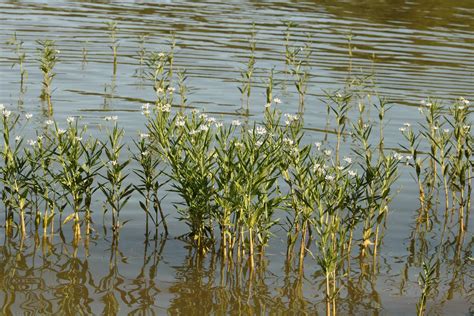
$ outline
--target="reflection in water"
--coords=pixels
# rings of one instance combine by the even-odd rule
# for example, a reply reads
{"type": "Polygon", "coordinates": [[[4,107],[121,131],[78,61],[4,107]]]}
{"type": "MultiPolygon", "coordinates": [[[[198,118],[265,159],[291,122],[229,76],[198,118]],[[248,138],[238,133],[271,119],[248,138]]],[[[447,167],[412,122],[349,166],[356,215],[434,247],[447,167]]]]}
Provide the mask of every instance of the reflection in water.
{"type": "MultiPolygon", "coordinates": [[[[166,239],[146,241],[141,255],[131,259],[121,249],[117,239],[91,242],[90,252],[95,254],[102,243],[108,246],[105,250],[98,250],[105,257],[97,263],[97,255],[87,256],[83,250],[61,241],[53,242],[49,239],[32,239],[24,243],[6,237],[0,249],[1,312],[5,315],[15,315],[19,313],[63,314],[68,315],[101,313],[105,315],[129,314],[134,315],[152,315],[164,313],[189,315],[218,314],[243,314],[247,315],[274,314],[298,314],[311,315],[324,314],[324,278],[320,272],[304,275],[298,272],[282,271],[276,273],[264,264],[252,273],[242,267],[225,265],[215,252],[204,256],[190,248],[180,265],[165,259],[167,250],[166,239]],[[174,281],[162,281],[164,271],[170,269],[174,270],[174,281]]],[[[413,277],[408,275],[411,267],[420,267],[424,247],[439,251],[437,259],[441,263],[437,276],[443,271],[448,270],[448,277],[437,280],[434,296],[440,298],[429,308],[442,310],[444,306],[456,297],[463,296],[470,292],[468,259],[473,246],[472,239],[467,245],[460,244],[455,236],[449,236],[443,244],[425,245],[436,242],[425,237],[431,233],[423,230],[426,226],[416,226],[410,239],[410,254],[406,259],[401,275],[392,275],[388,279],[400,283],[400,295],[404,295],[413,290],[413,277]]],[[[354,260],[352,270],[342,279],[343,283],[338,310],[344,314],[368,313],[378,315],[383,305],[383,300],[377,288],[380,281],[367,267],[370,263],[361,258],[354,260]]],[[[389,263],[384,261],[384,266],[391,270],[389,263]]]]}

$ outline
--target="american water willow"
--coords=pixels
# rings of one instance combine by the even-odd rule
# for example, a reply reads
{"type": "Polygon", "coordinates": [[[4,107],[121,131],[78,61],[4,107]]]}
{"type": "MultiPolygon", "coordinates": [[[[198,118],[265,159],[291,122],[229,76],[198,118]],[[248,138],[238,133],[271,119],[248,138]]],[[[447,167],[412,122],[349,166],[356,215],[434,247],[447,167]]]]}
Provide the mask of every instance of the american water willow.
{"type": "MultiPolygon", "coordinates": [[[[24,140],[21,132],[30,122],[31,114],[21,115],[1,106],[2,145],[0,182],[2,190],[5,232],[10,236],[18,235],[21,240],[40,233],[46,239],[71,222],[73,243],[77,246],[83,239],[86,244],[98,225],[93,214],[98,200],[103,200],[104,227],[112,229],[115,239],[127,221],[120,213],[132,197],[136,196],[145,218],[145,236],[173,235],[167,224],[167,216],[173,215],[163,209],[162,202],[168,191],[176,192],[180,199],[174,203],[178,219],[186,224],[187,232],[182,237],[202,256],[217,251],[228,266],[245,266],[253,274],[263,263],[266,249],[279,227],[286,232],[286,265],[302,274],[306,257],[313,257],[324,277],[326,310],[328,315],[336,314],[342,278],[351,270],[350,261],[357,251],[359,258],[371,260],[372,272],[376,273],[389,211],[401,165],[413,167],[420,200],[417,223],[429,227],[438,215],[433,205],[443,200],[445,223],[457,218],[458,238],[462,239],[467,229],[472,194],[473,144],[470,102],[463,98],[456,99],[448,108],[431,99],[420,104],[423,123],[418,130],[407,123],[399,128],[408,142],[396,150],[386,149],[384,139],[385,116],[391,105],[381,97],[374,102],[351,82],[339,91],[326,92],[325,100],[329,121],[335,125],[327,129],[325,141],[313,143],[304,131],[305,97],[309,80],[309,44],[300,49],[291,48],[288,24],[285,64],[288,74],[292,76],[299,97],[298,112],[282,114],[278,109],[281,100],[274,94],[275,72],[272,67],[266,83],[262,122],[250,122],[248,118],[256,61],[256,32],[251,30],[250,55],[241,82],[243,120],[222,121],[197,110],[187,110],[185,71],[174,72],[174,38],[169,52],[149,52],[140,48],[140,76],[150,81],[156,97],[154,104],[142,104],[141,110],[145,120],[142,131],[127,144],[117,116],[104,117],[105,138],[93,137],[78,117],[69,117],[64,123],[53,120],[51,89],[58,52],[53,41],[40,41],[40,66],[43,73],[43,98],[48,104],[48,118],[34,138],[24,140]],[[179,110],[173,110],[176,90],[180,95],[179,110]],[[378,115],[375,120],[370,114],[374,109],[378,115]]],[[[424,312],[431,287],[432,266],[427,265],[421,283],[423,295],[419,305],[420,314],[424,312]]],[[[115,74],[118,54],[117,24],[108,23],[115,74]]],[[[20,43],[12,41],[16,45],[21,69],[24,60],[20,43]]]]}
{"type": "MultiPolygon", "coordinates": [[[[287,263],[291,266],[296,258],[298,269],[303,270],[303,262],[308,254],[314,257],[326,277],[327,309],[335,314],[339,280],[348,267],[354,245],[358,243],[361,256],[373,256],[375,266],[383,229],[386,225],[389,204],[393,196],[392,187],[397,179],[399,164],[414,165],[420,188],[420,221],[427,221],[426,203],[434,193],[435,180],[447,188],[446,214],[452,214],[456,208],[460,235],[465,232],[471,203],[472,139],[467,111],[468,101],[460,98],[452,106],[448,116],[434,120],[428,131],[434,130],[433,136],[423,131],[416,134],[408,123],[400,129],[409,141],[408,156],[384,149],[382,140],[374,148],[369,141],[375,122],[371,122],[361,112],[356,122],[349,122],[344,110],[352,96],[337,94],[328,100],[336,118],[336,144],[334,148],[320,142],[313,144],[307,142],[300,117],[293,114],[282,115],[275,107],[275,100],[264,107],[264,121],[244,124],[237,119],[227,124],[196,110],[173,112],[168,104],[142,105],[146,131],[140,134],[128,150],[123,143],[124,132],[115,116],[104,117],[108,137],[101,139],[91,136],[79,118],[69,117],[61,129],[59,123],[50,119],[44,122],[45,129],[34,138],[24,141],[20,131],[31,120],[32,114],[19,115],[1,106],[3,144],[1,170],[2,200],[5,211],[5,229],[8,235],[18,233],[22,240],[32,232],[42,232],[44,238],[55,232],[54,222],[61,226],[73,222],[73,238],[75,243],[88,238],[94,229],[92,210],[95,196],[104,198],[104,213],[111,211],[111,223],[106,225],[118,236],[121,227],[120,212],[134,193],[141,197],[140,206],[146,217],[146,234],[150,234],[150,221],[155,233],[169,234],[165,214],[161,206],[165,185],[180,196],[182,203],[176,205],[178,217],[188,226],[188,233],[182,237],[203,254],[218,246],[223,259],[230,264],[245,264],[252,272],[263,258],[275,226],[282,226],[287,232],[287,263]],[[352,156],[341,157],[340,134],[350,128],[352,156]],[[425,138],[433,149],[429,156],[417,149],[425,138]],[[439,168],[442,175],[427,182],[439,168]],[[131,183],[130,173],[137,175],[138,183],[131,183]],[[424,162],[432,162],[432,166],[423,167],[424,162]]],[[[423,106],[421,111],[430,110],[433,106],[423,106]]],[[[382,100],[377,108],[386,109],[382,100]]]]}

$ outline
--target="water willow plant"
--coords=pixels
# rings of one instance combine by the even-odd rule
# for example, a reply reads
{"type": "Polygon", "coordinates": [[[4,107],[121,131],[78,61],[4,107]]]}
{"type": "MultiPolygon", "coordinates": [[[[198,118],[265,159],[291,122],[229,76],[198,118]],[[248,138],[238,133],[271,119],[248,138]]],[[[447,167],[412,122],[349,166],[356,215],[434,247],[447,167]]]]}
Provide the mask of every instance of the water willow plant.
{"type": "Polygon", "coordinates": [[[148,37],[148,35],[144,34],[138,36],[139,48],[137,52],[136,52],[139,63],[139,67],[135,70],[135,75],[139,77],[140,79],[144,79],[144,69],[147,52],[147,50],[145,46],[145,43],[148,37]]]}
{"type": "Polygon", "coordinates": [[[133,185],[125,182],[128,176],[127,169],[126,169],[130,162],[130,158],[125,159],[122,161],[121,153],[124,146],[122,142],[124,133],[123,129],[119,128],[117,123],[114,119],[112,131],[107,128],[108,141],[104,145],[104,152],[107,159],[102,163],[107,173],[102,177],[108,181],[101,183],[100,188],[106,198],[106,207],[110,207],[112,218],[112,228],[115,234],[117,234],[121,226],[120,221],[120,212],[131,197],[133,190],[133,185]]]}
{"type": "Polygon", "coordinates": [[[243,111],[245,108],[245,114],[247,115],[249,114],[250,98],[253,78],[255,69],[255,65],[256,61],[255,59],[256,41],[256,34],[255,23],[252,26],[250,38],[249,43],[250,54],[245,68],[241,70],[241,87],[238,88],[241,94],[241,107],[243,111]]]}
{"type": "Polygon", "coordinates": [[[11,133],[19,121],[20,115],[12,115],[11,111],[5,109],[3,105],[0,105],[0,110],[2,118],[3,136],[4,143],[2,153],[3,162],[1,170],[2,175],[1,182],[3,185],[2,198],[5,208],[5,224],[7,233],[11,234],[14,223],[14,211],[17,211],[20,219],[20,230],[22,239],[26,237],[26,223],[25,214],[28,204],[27,200],[28,188],[28,173],[24,174],[27,167],[27,160],[19,154],[22,142],[22,138],[16,138],[14,142],[11,136],[11,133]]]}
{"type": "Polygon", "coordinates": [[[311,47],[311,40],[312,39],[308,38],[303,47],[293,50],[292,57],[289,61],[291,66],[291,72],[293,76],[295,81],[294,83],[298,93],[299,98],[299,102],[298,111],[300,114],[304,113],[305,102],[305,98],[310,77],[310,72],[309,68],[310,62],[310,57],[312,52],[311,47]]]}
{"type": "Polygon", "coordinates": [[[255,267],[255,255],[257,247],[262,255],[270,235],[270,228],[277,223],[278,219],[273,218],[273,213],[279,205],[281,200],[277,183],[281,143],[275,143],[275,136],[278,140],[279,135],[274,135],[273,131],[254,124],[253,129],[243,130],[240,141],[242,145],[238,145],[236,164],[235,192],[240,198],[236,207],[236,228],[238,233],[237,246],[237,258],[240,259],[241,251],[248,250],[249,265],[252,271],[255,267]]]}
{"type": "Polygon", "coordinates": [[[53,107],[51,98],[52,92],[52,81],[56,74],[53,71],[58,59],[59,50],[56,51],[55,42],[51,40],[38,40],[37,43],[40,47],[38,49],[40,56],[40,69],[43,74],[43,86],[42,91],[40,96],[42,100],[46,101],[48,106],[48,114],[51,115],[53,114],[53,107]]]}
{"type": "Polygon", "coordinates": [[[213,233],[212,220],[215,210],[213,187],[214,150],[212,146],[213,130],[209,128],[212,122],[207,119],[207,115],[193,111],[191,117],[183,117],[179,115],[173,119],[169,119],[169,107],[161,107],[156,110],[156,119],[150,123],[150,131],[158,146],[158,150],[169,163],[171,168],[170,178],[174,180],[172,185],[174,189],[185,201],[185,208],[178,208],[179,214],[189,227],[191,231],[187,235],[188,240],[198,247],[199,251],[206,252],[214,238],[213,233]]]}
{"type": "Polygon", "coordinates": [[[71,199],[66,199],[71,205],[73,212],[65,218],[63,223],[73,220],[74,239],[76,242],[81,239],[81,226],[80,214],[86,186],[85,185],[89,180],[82,171],[81,160],[84,153],[84,147],[81,143],[86,128],[78,129],[77,121],[74,117],[69,117],[67,130],[60,129],[56,123],[52,141],[56,141],[58,146],[54,149],[57,153],[55,156],[56,162],[60,167],[57,173],[51,168],[52,178],[56,180],[61,186],[66,194],[70,195],[71,199]]]}
{"type": "Polygon", "coordinates": [[[28,73],[24,66],[24,65],[26,58],[26,54],[23,47],[23,41],[22,41],[17,38],[16,31],[11,38],[7,40],[6,44],[9,45],[13,46],[13,49],[16,55],[16,61],[12,64],[12,68],[17,64],[19,65],[20,71],[20,90],[23,91],[24,83],[27,79],[28,73]]]}
{"type": "Polygon", "coordinates": [[[108,33],[109,31],[109,36],[111,43],[110,47],[112,51],[113,57],[113,72],[114,76],[116,74],[117,66],[117,53],[119,45],[119,42],[116,37],[118,26],[117,28],[118,23],[114,21],[105,22],[108,33]]]}
{"type": "Polygon", "coordinates": [[[472,125],[469,119],[469,101],[463,98],[458,98],[446,112],[439,102],[431,101],[423,101],[420,110],[428,125],[416,133],[407,122],[400,130],[408,142],[408,146],[403,147],[410,152],[413,157],[416,176],[419,188],[421,209],[420,220],[428,221],[429,217],[428,210],[428,203],[431,203],[434,194],[434,190],[438,187],[443,187],[445,204],[445,218],[450,210],[458,209],[459,231],[461,235],[465,230],[465,211],[470,209],[472,186],[472,162],[473,150],[471,129],[472,125]],[[419,148],[425,141],[429,148],[428,155],[424,155],[419,148]],[[429,159],[428,167],[423,163],[429,159]],[[429,188],[425,190],[425,182],[429,188]]]}
{"type": "Polygon", "coordinates": [[[146,232],[145,234],[148,238],[149,232],[149,219],[151,219],[155,227],[155,238],[157,238],[159,224],[162,224],[164,229],[165,236],[168,235],[168,229],[164,213],[161,205],[161,201],[159,195],[159,189],[167,182],[160,179],[164,176],[164,169],[161,165],[162,161],[162,157],[159,155],[154,155],[150,147],[149,136],[151,135],[144,133],[140,133],[140,141],[133,141],[138,152],[133,155],[132,159],[137,162],[139,168],[134,169],[134,173],[140,179],[141,183],[137,185],[134,185],[135,190],[144,198],[145,202],[140,201],[139,203],[141,208],[146,214],[146,232]],[[153,207],[154,214],[153,216],[151,211],[153,207]]]}
{"type": "Polygon", "coordinates": [[[88,42],[87,40],[83,42],[82,53],[82,63],[83,67],[87,62],[88,54],[88,42]]]}
{"type": "Polygon", "coordinates": [[[150,52],[150,53],[146,62],[148,70],[147,73],[148,77],[152,82],[156,97],[155,105],[158,106],[161,104],[172,104],[173,98],[174,87],[171,86],[172,80],[172,68],[173,58],[171,54],[166,54],[162,52],[150,52]]]}

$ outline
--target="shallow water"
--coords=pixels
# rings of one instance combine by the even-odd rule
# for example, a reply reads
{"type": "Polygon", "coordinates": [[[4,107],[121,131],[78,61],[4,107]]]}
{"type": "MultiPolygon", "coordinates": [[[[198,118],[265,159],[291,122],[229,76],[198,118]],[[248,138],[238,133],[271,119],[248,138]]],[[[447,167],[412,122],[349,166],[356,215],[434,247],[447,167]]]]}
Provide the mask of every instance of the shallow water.
{"type": "MultiPolygon", "coordinates": [[[[145,45],[148,51],[167,49],[171,31],[176,32],[176,65],[187,70],[190,105],[212,113],[225,121],[235,118],[241,106],[238,78],[249,53],[248,44],[252,21],[257,25],[257,87],[253,90],[250,112],[255,120],[261,119],[265,100],[262,82],[274,65],[276,71],[284,71],[284,20],[298,23],[292,32],[292,46],[302,46],[310,33],[312,40],[311,83],[305,109],[305,126],[310,129],[324,129],[326,125],[326,108],[322,100],[325,90],[343,88],[350,67],[355,74],[373,72],[377,91],[393,103],[386,130],[386,146],[397,147],[402,141],[398,129],[405,121],[414,124],[422,118],[417,109],[420,99],[435,97],[446,103],[460,96],[474,100],[474,2],[470,0],[441,1],[433,0],[398,1],[347,0],[343,1],[210,1],[206,2],[168,1],[75,2],[21,1],[0,1],[0,104],[33,114],[37,126],[45,120],[40,99],[41,75],[36,60],[36,39],[54,39],[61,53],[54,81],[53,99],[56,119],[63,122],[68,115],[81,116],[93,133],[98,132],[104,115],[118,115],[129,136],[145,128],[139,105],[155,98],[150,85],[133,75],[138,67],[137,53],[140,35],[149,35],[145,45]],[[24,43],[27,53],[26,69],[29,73],[25,92],[21,93],[18,67],[11,68],[14,54],[4,42],[15,32],[24,43]],[[119,21],[118,38],[120,42],[117,73],[113,75],[112,59],[104,21],[119,21]],[[354,34],[352,59],[348,55],[347,34],[354,34]],[[87,47],[87,61],[83,62],[82,47],[87,47]]],[[[225,269],[218,258],[212,255],[201,258],[176,237],[185,232],[186,227],[175,219],[175,196],[171,195],[165,200],[172,235],[166,240],[145,242],[143,229],[144,213],[138,208],[138,199],[132,199],[121,216],[129,221],[117,240],[101,229],[102,215],[96,215],[97,233],[86,251],[63,243],[58,235],[50,242],[32,236],[23,244],[2,237],[0,251],[0,302],[3,314],[41,313],[88,314],[166,313],[173,314],[324,314],[324,287],[314,260],[307,258],[304,277],[284,269],[285,236],[282,229],[276,229],[267,256],[266,264],[252,279],[245,271],[225,269]]],[[[472,247],[472,217],[463,243],[456,242],[454,230],[441,242],[440,237],[441,225],[435,225],[430,233],[415,228],[418,202],[410,169],[403,169],[397,186],[401,190],[391,206],[388,228],[382,244],[378,275],[360,273],[345,282],[340,305],[340,314],[414,314],[419,292],[417,281],[423,253],[440,252],[444,258],[436,298],[429,301],[429,314],[465,315],[473,312],[472,247]]],[[[281,82],[274,94],[283,100],[280,108],[285,112],[297,112],[297,91],[282,73],[276,73],[281,82]]],[[[310,130],[312,140],[322,139],[324,135],[310,130]]],[[[358,261],[354,259],[353,270],[364,271],[358,261]]],[[[102,214],[101,205],[97,200],[97,214],[102,214]]]]}

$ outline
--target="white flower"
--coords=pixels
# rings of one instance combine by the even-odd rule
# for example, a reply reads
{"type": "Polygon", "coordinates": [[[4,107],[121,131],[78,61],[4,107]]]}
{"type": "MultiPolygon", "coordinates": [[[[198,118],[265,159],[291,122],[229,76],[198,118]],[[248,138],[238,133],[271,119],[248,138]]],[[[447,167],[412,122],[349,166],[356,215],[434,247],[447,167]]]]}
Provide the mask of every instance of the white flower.
{"type": "Polygon", "coordinates": [[[469,131],[469,129],[472,127],[468,125],[464,125],[463,128],[464,130],[469,131]]]}
{"type": "Polygon", "coordinates": [[[293,122],[298,120],[299,118],[299,116],[298,115],[294,115],[286,113],[284,116],[286,117],[285,125],[289,125],[293,122]]]}
{"type": "Polygon", "coordinates": [[[460,103],[464,103],[465,105],[469,105],[470,101],[464,98],[465,97],[461,97],[458,99],[462,102],[460,103]]]}
{"type": "Polygon", "coordinates": [[[266,108],[270,108],[271,107],[271,103],[267,103],[263,106],[266,108]]]}
{"type": "Polygon", "coordinates": [[[147,116],[151,113],[150,112],[149,110],[145,110],[141,112],[143,116],[144,115],[147,116]]]}
{"type": "Polygon", "coordinates": [[[142,140],[145,139],[149,138],[150,135],[146,133],[140,133],[139,135],[142,140]]]}
{"type": "Polygon", "coordinates": [[[464,110],[465,108],[465,106],[459,106],[458,109],[460,110],[464,110]]]}
{"type": "Polygon", "coordinates": [[[198,133],[198,131],[196,130],[191,130],[190,132],[189,130],[189,135],[194,135],[198,133]]]}
{"type": "Polygon", "coordinates": [[[256,128],[256,134],[259,135],[265,135],[267,132],[265,128],[266,127],[258,126],[256,128]]]}
{"type": "Polygon", "coordinates": [[[330,181],[332,181],[336,178],[334,176],[330,175],[326,175],[325,178],[325,180],[330,181]]]}
{"type": "Polygon", "coordinates": [[[66,131],[66,130],[59,128],[57,131],[58,134],[61,135],[65,133],[66,131]]]}
{"type": "Polygon", "coordinates": [[[159,58],[162,58],[166,55],[162,52],[160,52],[158,55],[159,58]]]}
{"type": "Polygon", "coordinates": [[[175,91],[175,88],[173,87],[168,87],[167,91],[171,94],[175,91]]]}
{"type": "Polygon", "coordinates": [[[314,172],[319,172],[323,171],[323,169],[319,163],[318,163],[314,165],[313,168],[314,172]]]}
{"type": "Polygon", "coordinates": [[[220,128],[223,127],[223,123],[221,122],[216,122],[215,125],[216,128],[220,128]]]}
{"type": "Polygon", "coordinates": [[[45,123],[47,126],[53,125],[54,123],[54,121],[52,120],[46,120],[45,123]]]}
{"type": "Polygon", "coordinates": [[[185,123],[184,119],[180,118],[176,120],[176,126],[181,127],[185,126],[186,122],[185,123]]]}
{"type": "Polygon", "coordinates": [[[395,152],[393,155],[394,158],[398,160],[402,160],[403,159],[403,155],[399,154],[400,153],[395,152]]]}
{"type": "Polygon", "coordinates": [[[338,94],[337,92],[336,97],[341,98],[342,98],[342,96],[339,92],[338,94]]]}
{"type": "Polygon", "coordinates": [[[231,126],[240,126],[242,123],[238,120],[233,120],[231,124],[233,125],[231,126]]]}
{"type": "Polygon", "coordinates": [[[294,142],[292,139],[286,137],[283,139],[283,143],[290,146],[293,146],[294,142]]]}
{"type": "Polygon", "coordinates": [[[236,148],[243,148],[244,146],[244,144],[240,142],[235,142],[234,144],[236,148]]]}
{"type": "Polygon", "coordinates": [[[356,173],[358,172],[351,170],[348,171],[349,176],[354,177],[358,174],[356,173]]]}
{"type": "Polygon", "coordinates": [[[258,147],[260,147],[263,143],[263,142],[259,140],[254,144],[258,147]]]}
{"type": "Polygon", "coordinates": [[[428,107],[431,107],[432,105],[432,103],[426,103],[427,108],[428,107]]]}
{"type": "Polygon", "coordinates": [[[433,126],[433,130],[438,130],[440,128],[437,126],[433,126]]]}
{"type": "Polygon", "coordinates": [[[210,128],[206,125],[200,125],[199,129],[202,131],[208,131],[209,129],[210,128]]]}
{"type": "Polygon", "coordinates": [[[37,140],[40,141],[44,140],[43,139],[43,137],[44,136],[41,135],[37,136],[37,140]]]}
{"type": "Polygon", "coordinates": [[[366,123],[364,124],[363,125],[364,130],[365,129],[369,128],[370,125],[366,123]]]}
{"type": "Polygon", "coordinates": [[[199,115],[199,119],[204,120],[206,120],[208,117],[208,115],[204,113],[203,113],[199,115]]]}
{"type": "Polygon", "coordinates": [[[320,142],[315,142],[316,149],[319,151],[322,145],[322,143],[320,142]]]}
{"type": "Polygon", "coordinates": [[[444,134],[445,133],[449,133],[451,131],[448,129],[443,129],[444,134]]]}
{"type": "Polygon", "coordinates": [[[145,157],[146,156],[150,153],[147,151],[143,151],[145,152],[141,152],[141,155],[145,157]]]}
{"type": "Polygon", "coordinates": [[[7,118],[11,115],[11,111],[4,109],[3,109],[2,113],[5,118],[7,118]]]}
{"type": "Polygon", "coordinates": [[[159,109],[160,111],[165,112],[170,112],[171,110],[171,105],[169,104],[166,104],[162,105],[159,109]]]}
{"type": "Polygon", "coordinates": [[[407,131],[407,128],[405,127],[400,127],[399,129],[400,133],[401,131],[402,133],[407,131]]]}
{"type": "Polygon", "coordinates": [[[345,168],[342,166],[337,166],[337,169],[341,171],[345,168]]]}
{"type": "Polygon", "coordinates": [[[192,109],[191,112],[192,114],[197,115],[200,111],[197,109],[192,109]]]}
{"type": "Polygon", "coordinates": [[[113,165],[111,166],[116,166],[118,164],[116,160],[111,160],[113,161],[109,161],[109,164],[113,165]]]}
{"type": "Polygon", "coordinates": [[[348,164],[351,164],[352,163],[352,159],[350,157],[346,157],[342,160],[344,161],[348,164]]]}
{"type": "Polygon", "coordinates": [[[66,120],[68,124],[70,124],[74,123],[75,119],[75,118],[70,116],[69,118],[68,116],[66,120]]]}
{"type": "Polygon", "coordinates": [[[16,136],[15,139],[16,142],[20,142],[22,138],[21,136],[16,136]]]}
{"type": "Polygon", "coordinates": [[[32,118],[33,116],[34,115],[30,113],[26,113],[25,116],[26,119],[28,120],[32,118]]]}
{"type": "Polygon", "coordinates": [[[181,127],[185,126],[186,123],[184,119],[180,118],[176,120],[176,126],[181,127]]]}
{"type": "Polygon", "coordinates": [[[212,117],[208,117],[210,118],[207,118],[207,123],[210,124],[215,123],[216,122],[216,118],[212,117]]]}
{"type": "Polygon", "coordinates": [[[34,140],[31,139],[27,141],[27,144],[31,146],[35,146],[37,142],[38,141],[34,140]]]}
{"type": "Polygon", "coordinates": [[[275,104],[281,104],[281,100],[278,98],[274,98],[273,101],[275,104]]]}
{"type": "Polygon", "coordinates": [[[324,150],[324,154],[328,156],[330,156],[332,152],[331,150],[324,150]]]}
{"type": "Polygon", "coordinates": [[[426,103],[426,101],[425,100],[422,100],[421,99],[420,104],[425,105],[426,103]]]}
{"type": "Polygon", "coordinates": [[[421,107],[419,107],[418,110],[422,115],[423,113],[423,108],[421,107]]]}
{"type": "Polygon", "coordinates": [[[83,138],[81,137],[76,136],[75,139],[75,140],[79,142],[82,141],[83,138]]]}
{"type": "Polygon", "coordinates": [[[146,103],[142,105],[141,108],[141,109],[145,111],[148,110],[149,110],[150,106],[150,103],[146,103]]]}
{"type": "Polygon", "coordinates": [[[406,127],[410,127],[412,125],[409,123],[404,123],[405,128],[406,127]]]}

